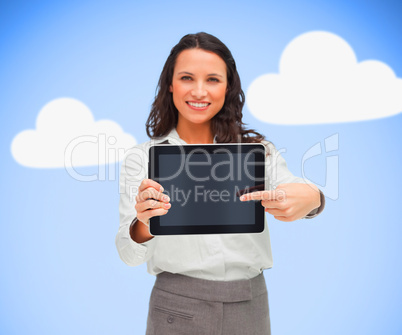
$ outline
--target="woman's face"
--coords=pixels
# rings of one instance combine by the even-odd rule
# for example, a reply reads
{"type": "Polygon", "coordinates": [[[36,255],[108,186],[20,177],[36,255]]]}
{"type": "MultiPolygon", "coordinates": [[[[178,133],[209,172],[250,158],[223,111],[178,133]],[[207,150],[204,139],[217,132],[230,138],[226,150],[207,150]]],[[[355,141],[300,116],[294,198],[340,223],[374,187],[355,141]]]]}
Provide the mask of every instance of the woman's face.
{"type": "Polygon", "coordinates": [[[210,123],[210,120],[220,111],[224,104],[227,87],[227,74],[225,62],[215,53],[196,48],[182,51],[177,57],[170,89],[173,96],[173,101],[179,113],[177,122],[183,125],[189,124],[201,124],[210,123]]]}

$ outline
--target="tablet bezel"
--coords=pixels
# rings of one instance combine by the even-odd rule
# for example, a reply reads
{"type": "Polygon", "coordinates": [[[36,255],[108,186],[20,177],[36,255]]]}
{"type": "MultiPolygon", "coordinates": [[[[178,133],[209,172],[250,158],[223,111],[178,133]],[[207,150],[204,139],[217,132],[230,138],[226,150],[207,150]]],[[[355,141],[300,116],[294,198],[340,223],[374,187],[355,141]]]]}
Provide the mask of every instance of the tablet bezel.
{"type": "MultiPolygon", "coordinates": [[[[195,149],[213,154],[219,154],[214,151],[223,149],[235,153],[246,154],[250,152],[255,152],[254,170],[255,176],[261,181],[256,181],[254,186],[258,189],[265,189],[265,148],[263,144],[257,143],[235,143],[231,144],[188,144],[182,145],[160,144],[149,147],[149,155],[148,174],[149,178],[159,182],[159,155],[180,154],[186,155],[194,152],[195,149]]],[[[221,225],[217,224],[205,225],[188,225],[166,226],[161,225],[160,221],[164,216],[155,216],[150,219],[150,233],[155,236],[162,235],[182,235],[205,234],[221,234],[244,233],[261,233],[264,229],[265,210],[260,201],[255,201],[255,220],[254,224],[249,224],[221,225]]]]}

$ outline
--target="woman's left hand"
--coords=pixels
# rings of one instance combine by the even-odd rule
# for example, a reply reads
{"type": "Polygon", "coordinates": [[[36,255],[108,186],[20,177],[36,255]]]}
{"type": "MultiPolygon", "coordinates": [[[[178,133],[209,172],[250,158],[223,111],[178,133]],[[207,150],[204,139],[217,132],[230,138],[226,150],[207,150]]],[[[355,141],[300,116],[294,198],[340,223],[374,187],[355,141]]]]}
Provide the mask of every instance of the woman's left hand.
{"type": "Polygon", "coordinates": [[[321,203],[320,198],[320,193],[317,187],[313,184],[293,183],[287,184],[280,184],[275,190],[254,192],[245,194],[240,197],[240,201],[261,200],[262,205],[265,209],[265,211],[273,215],[278,220],[288,222],[297,220],[302,218],[308,214],[314,209],[319,207],[321,203]]]}

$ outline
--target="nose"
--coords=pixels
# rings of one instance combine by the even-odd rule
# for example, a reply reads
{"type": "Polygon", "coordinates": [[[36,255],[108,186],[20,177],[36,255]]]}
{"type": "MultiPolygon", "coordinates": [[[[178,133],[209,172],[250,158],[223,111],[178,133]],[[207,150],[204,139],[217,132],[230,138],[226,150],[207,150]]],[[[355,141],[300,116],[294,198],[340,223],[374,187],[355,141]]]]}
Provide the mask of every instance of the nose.
{"type": "Polygon", "coordinates": [[[195,98],[199,100],[203,98],[207,95],[207,91],[204,83],[202,82],[196,82],[195,81],[194,86],[191,91],[192,96],[195,98]]]}

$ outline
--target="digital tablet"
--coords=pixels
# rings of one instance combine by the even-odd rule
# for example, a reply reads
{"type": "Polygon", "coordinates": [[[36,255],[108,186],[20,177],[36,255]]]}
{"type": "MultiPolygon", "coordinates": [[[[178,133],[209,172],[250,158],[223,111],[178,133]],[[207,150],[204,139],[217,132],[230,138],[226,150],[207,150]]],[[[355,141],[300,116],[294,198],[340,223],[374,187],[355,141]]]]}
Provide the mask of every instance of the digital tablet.
{"type": "Polygon", "coordinates": [[[160,145],[152,146],[149,151],[149,177],[162,185],[165,193],[170,197],[171,207],[166,215],[151,217],[150,222],[150,234],[155,235],[210,234],[245,233],[256,233],[264,231],[264,208],[259,201],[251,201],[241,202],[239,198],[242,194],[264,189],[265,173],[265,150],[263,144],[242,144],[169,145],[160,145]]]}

